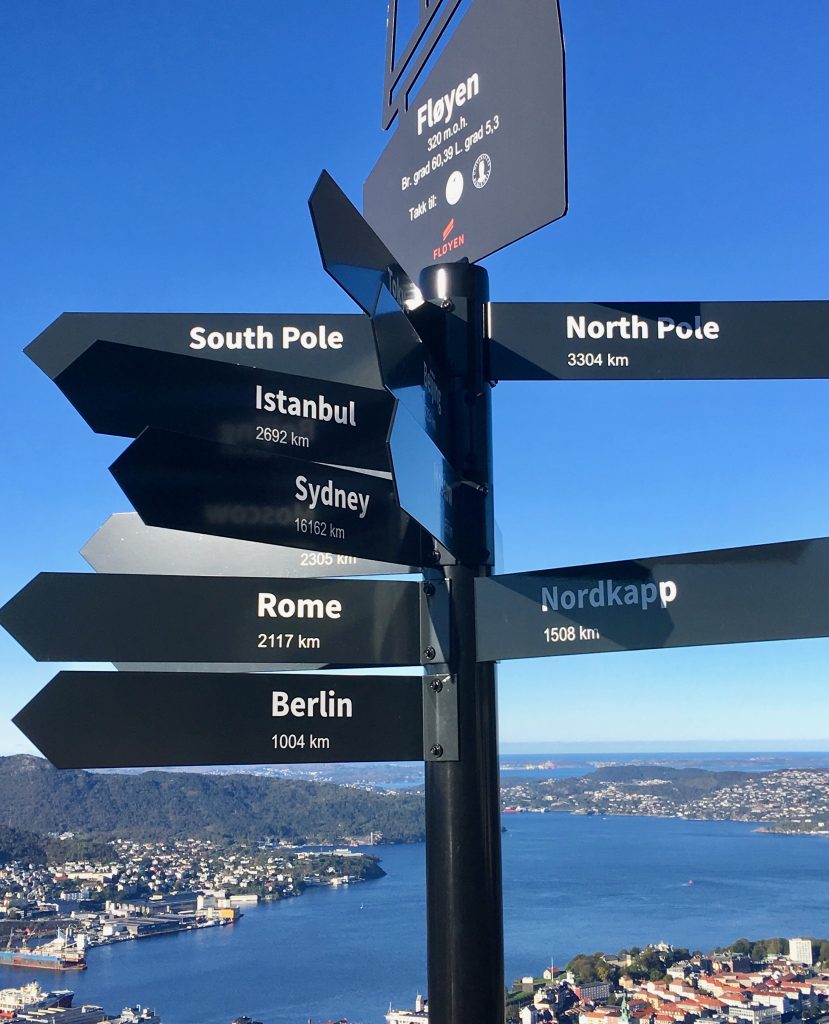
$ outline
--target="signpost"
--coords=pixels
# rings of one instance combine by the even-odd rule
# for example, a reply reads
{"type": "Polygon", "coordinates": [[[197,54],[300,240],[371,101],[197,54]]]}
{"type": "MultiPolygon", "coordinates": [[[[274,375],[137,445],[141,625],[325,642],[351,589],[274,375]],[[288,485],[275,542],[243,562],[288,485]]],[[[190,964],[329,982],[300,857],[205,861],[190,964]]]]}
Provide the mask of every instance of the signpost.
{"type": "Polygon", "coordinates": [[[408,666],[446,661],[448,621],[444,588],[433,587],[427,596],[421,584],[412,581],[300,580],[59,573],[40,573],[0,610],[0,624],[38,661],[208,662],[295,663],[326,663],[345,666],[408,666]]]}
{"type": "Polygon", "coordinates": [[[423,760],[423,678],[416,676],[341,676],[147,673],[61,672],[13,718],[16,725],[57,768],[128,767],[423,760]]]}
{"type": "Polygon", "coordinates": [[[751,642],[829,636],[829,603],[824,596],[829,579],[829,539],[824,538],[515,574],[502,575],[476,581],[477,658],[481,661],[603,652],[751,642]]]}
{"type": "Polygon", "coordinates": [[[374,314],[382,285],[391,285],[401,305],[420,301],[419,291],[413,281],[402,269],[383,241],[348,199],[330,175],[323,171],[309,199],[309,208],[324,269],[369,316],[374,314]]]}
{"type": "Polygon", "coordinates": [[[146,524],[163,527],[302,548],[314,545],[327,552],[421,565],[434,563],[434,544],[421,527],[398,506],[392,478],[369,475],[148,428],[110,467],[113,475],[146,524]]]}
{"type": "Polygon", "coordinates": [[[148,426],[297,458],[303,458],[389,472],[388,440],[396,402],[388,390],[359,387],[104,341],[96,341],[55,378],[55,382],[92,429],[99,433],[136,437],[148,426]]]}
{"type": "Polygon", "coordinates": [[[829,301],[728,301],[724,302],[530,303],[494,303],[490,304],[491,371],[495,380],[585,380],[822,378],[829,376],[829,301]]]}
{"type": "Polygon", "coordinates": [[[381,575],[421,572],[419,566],[385,562],[328,552],[258,543],[211,535],[192,533],[145,525],[136,513],[117,513],[110,516],[79,552],[95,571],[101,573],[302,578],[381,575]]]}
{"type": "Polygon", "coordinates": [[[443,261],[478,260],[565,215],[567,207],[563,45],[558,5],[550,0],[526,0],[508,5],[499,0],[474,0],[419,88],[412,108],[399,112],[399,124],[364,185],[364,214],[414,281],[422,268],[443,261]]]}
{"type": "Polygon", "coordinates": [[[414,38],[396,52],[396,0],[390,8],[385,107],[397,130],[365,183],[365,220],[325,172],[309,202],[324,267],[368,315],[276,314],[63,314],[26,349],[96,430],[137,437],[111,470],[143,519],[113,517],[83,550],[99,574],[40,574],[0,611],[0,622],[39,661],[103,661],[190,669],[118,673],[61,672],[14,720],[57,765],[94,767],[424,758],[430,1024],[503,1024],[503,954],[495,663],[499,659],[829,636],[829,538],[495,576],[490,392],[495,379],[709,379],[829,376],[829,302],[488,303],[488,276],[473,262],[566,213],[562,32],[555,0],[474,0],[415,94],[416,80],[459,6],[456,0],[421,6],[414,38]],[[292,666],[426,666],[425,678],[295,676],[273,669],[292,666]],[[424,582],[342,580],[317,576],[422,570],[424,582]],[[92,729],[95,743],[76,745],[73,734],[92,729]],[[427,37],[427,54],[412,55],[427,37]]]}
{"type": "Polygon", "coordinates": [[[26,353],[53,381],[98,339],[169,353],[194,355],[200,358],[257,367],[300,376],[370,388],[382,388],[372,330],[368,318],[358,314],[173,313],[169,314],[125,313],[63,313],[26,347],[26,353]]]}

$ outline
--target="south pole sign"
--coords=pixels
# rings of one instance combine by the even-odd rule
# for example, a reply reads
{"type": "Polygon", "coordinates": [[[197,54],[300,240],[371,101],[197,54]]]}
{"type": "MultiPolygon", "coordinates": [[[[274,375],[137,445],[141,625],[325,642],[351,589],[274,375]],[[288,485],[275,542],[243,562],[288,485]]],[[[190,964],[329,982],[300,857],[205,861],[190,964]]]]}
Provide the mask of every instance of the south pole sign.
{"type": "Polygon", "coordinates": [[[37,661],[121,663],[129,672],[60,672],[14,719],[55,764],[76,767],[315,761],[417,758],[425,762],[428,974],[430,1024],[503,1024],[503,931],[495,662],[508,659],[829,636],[829,538],[495,575],[491,389],[495,380],[686,380],[829,377],[829,302],[700,302],[490,303],[487,274],[474,262],[565,214],[567,206],[563,64],[559,10],[555,0],[472,0],[460,18],[458,0],[421,4],[413,39],[396,50],[397,0],[390,1],[384,108],[395,133],[365,183],[363,216],[324,171],[308,200],[323,266],[360,308],[362,314],[65,313],[25,350],[97,431],[135,438],[110,469],[142,519],[106,529],[84,550],[97,573],[41,573],[0,610],[0,622],[37,661]],[[161,704],[192,711],[188,734],[158,730],[154,718],[136,713],[130,741],[114,744],[122,707],[161,704]],[[322,666],[422,669],[418,677],[296,676],[290,669],[322,666]],[[383,571],[418,573],[420,580],[363,580],[334,578],[383,571]]]}
{"type": "Polygon", "coordinates": [[[98,339],[158,351],[248,366],[364,387],[382,387],[372,329],[367,317],[357,314],[338,315],[245,313],[239,314],[215,313],[63,313],[24,349],[35,364],[53,380],[98,339]]]}

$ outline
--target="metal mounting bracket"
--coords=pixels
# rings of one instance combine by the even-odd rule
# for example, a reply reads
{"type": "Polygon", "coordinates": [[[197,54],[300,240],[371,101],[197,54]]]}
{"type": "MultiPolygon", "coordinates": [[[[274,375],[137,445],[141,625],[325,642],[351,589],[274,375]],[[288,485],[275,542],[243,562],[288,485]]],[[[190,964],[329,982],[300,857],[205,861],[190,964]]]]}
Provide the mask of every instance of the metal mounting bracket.
{"type": "Polygon", "coordinates": [[[423,717],[424,761],[459,761],[457,681],[454,675],[427,669],[424,679],[423,694],[423,717]]]}

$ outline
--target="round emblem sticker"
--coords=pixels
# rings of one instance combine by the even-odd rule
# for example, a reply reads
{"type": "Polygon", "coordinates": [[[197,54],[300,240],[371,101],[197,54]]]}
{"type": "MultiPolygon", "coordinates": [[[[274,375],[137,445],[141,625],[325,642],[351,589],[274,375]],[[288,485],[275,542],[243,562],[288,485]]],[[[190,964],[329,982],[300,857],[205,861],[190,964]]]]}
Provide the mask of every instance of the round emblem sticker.
{"type": "Polygon", "coordinates": [[[491,160],[488,154],[483,153],[478,156],[473,166],[472,177],[474,186],[479,189],[483,188],[488,182],[491,172],[491,160]]]}
{"type": "Polygon", "coordinates": [[[464,186],[463,174],[459,171],[454,171],[448,178],[445,191],[446,200],[450,205],[454,205],[460,200],[464,186]]]}

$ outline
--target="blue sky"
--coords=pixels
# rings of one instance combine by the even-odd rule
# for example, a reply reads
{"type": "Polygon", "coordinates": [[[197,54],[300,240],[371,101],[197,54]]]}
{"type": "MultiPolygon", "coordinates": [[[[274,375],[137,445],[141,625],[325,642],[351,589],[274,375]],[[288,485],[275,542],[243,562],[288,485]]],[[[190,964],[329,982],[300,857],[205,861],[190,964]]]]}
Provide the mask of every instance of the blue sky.
{"type": "MultiPolygon", "coordinates": [[[[327,4],[318,11],[279,0],[120,3],[32,1],[0,8],[0,136],[4,141],[0,196],[0,471],[0,596],[7,599],[40,570],[82,571],[78,550],[110,513],[130,508],[106,469],[125,442],[95,435],[21,349],[62,311],[357,311],[321,268],[305,201],[325,167],[359,206],[363,182],[386,142],[379,123],[386,5],[380,0],[327,4]]],[[[829,8],[823,0],[776,2],[561,0],[567,50],[570,211],[566,218],[486,260],[493,300],[828,299],[829,205],[826,201],[829,8]]],[[[734,382],[500,383],[494,395],[496,514],[505,542],[504,570],[512,571],[828,535],[829,382],[738,381],[734,382]]],[[[784,740],[806,746],[829,741],[829,640],[506,662],[499,671],[503,741],[669,741],[705,747],[706,742],[784,740]]],[[[9,719],[59,668],[36,664],[7,635],[0,636],[0,753],[30,749],[9,719]]]]}

